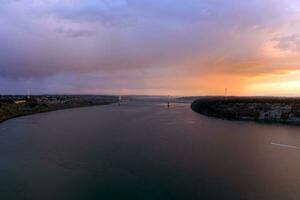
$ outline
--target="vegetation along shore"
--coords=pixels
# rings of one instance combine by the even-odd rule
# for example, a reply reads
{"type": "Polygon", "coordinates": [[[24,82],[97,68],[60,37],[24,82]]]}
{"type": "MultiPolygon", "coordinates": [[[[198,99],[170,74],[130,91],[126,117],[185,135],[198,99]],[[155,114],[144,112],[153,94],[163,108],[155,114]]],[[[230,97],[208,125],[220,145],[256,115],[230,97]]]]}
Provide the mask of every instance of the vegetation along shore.
{"type": "Polygon", "coordinates": [[[263,122],[275,123],[279,123],[296,124],[300,125],[300,98],[268,97],[203,97],[196,100],[192,103],[191,107],[194,111],[207,116],[225,119],[234,120],[247,120],[263,122]]]}
{"type": "Polygon", "coordinates": [[[70,108],[89,106],[110,104],[116,102],[117,102],[117,97],[111,96],[86,95],[85,95],[41,95],[37,96],[0,96],[0,123],[9,119],[21,116],[38,113],[70,108]]]}

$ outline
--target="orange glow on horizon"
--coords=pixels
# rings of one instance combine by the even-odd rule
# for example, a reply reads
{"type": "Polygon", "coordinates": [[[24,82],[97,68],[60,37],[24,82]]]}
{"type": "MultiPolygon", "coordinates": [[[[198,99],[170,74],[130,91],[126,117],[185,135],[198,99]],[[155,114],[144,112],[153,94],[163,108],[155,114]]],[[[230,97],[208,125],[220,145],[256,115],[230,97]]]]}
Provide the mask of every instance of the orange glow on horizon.
{"type": "Polygon", "coordinates": [[[284,74],[276,74],[259,77],[254,83],[250,84],[247,88],[249,94],[261,95],[272,96],[300,96],[300,71],[289,71],[288,73],[284,74]]]}
{"type": "Polygon", "coordinates": [[[292,70],[288,71],[283,70],[270,73],[255,75],[250,76],[246,74],[213,74],[197,77],[189,77],[184,79],[179,83],[184,87],[190,88],[183,93],[181,91],[180,95],[186,95],[190,96],[197,95],[224,95],[225,88],[229,89],[228,90],[228,95],[237,96],[300,96],[300,70],[292,70]]]}

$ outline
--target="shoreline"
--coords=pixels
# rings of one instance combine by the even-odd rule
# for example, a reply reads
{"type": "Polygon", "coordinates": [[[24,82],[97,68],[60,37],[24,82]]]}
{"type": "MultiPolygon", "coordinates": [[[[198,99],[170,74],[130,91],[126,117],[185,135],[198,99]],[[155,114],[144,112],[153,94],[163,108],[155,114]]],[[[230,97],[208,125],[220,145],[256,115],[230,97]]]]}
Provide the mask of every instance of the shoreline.
{"type": "Polygon", "coordinates": [[[18,114],[9,116],[6,118],[0,119],[0,125],[5,122],[10,120],[13,119],[26,116],[38,114],[52,112],[61,110],[65,110],[79,108],[90,107],[97,106],[101,106],[113,104],[115,102],[108,102],[106,103],[97,104],[91,105],[79,105],[73,106],[59,107],[53,107],[47,110],[39,110],[26,113],[18,114]]]}
{"type": "Polygon", "coordinates": [[[296,125],[300,125],[300,98],[258,97],[206,97],[194,101],[191,105],[192,110],[198,113],[209,117],[213,117],[226,120],[235,121],[252,121],[265,124],[279,124],[296,125]]]}
{"type": "Polygon", "coordinates": [[[46,95],[26,96],[0,96],[0,124],[8,120],[19,117],[24,116],[54,111],[75,108],[82,107],[97,106],[111,104],[117,102],[117,98],[115,96],[95,95],[46,95]]]}

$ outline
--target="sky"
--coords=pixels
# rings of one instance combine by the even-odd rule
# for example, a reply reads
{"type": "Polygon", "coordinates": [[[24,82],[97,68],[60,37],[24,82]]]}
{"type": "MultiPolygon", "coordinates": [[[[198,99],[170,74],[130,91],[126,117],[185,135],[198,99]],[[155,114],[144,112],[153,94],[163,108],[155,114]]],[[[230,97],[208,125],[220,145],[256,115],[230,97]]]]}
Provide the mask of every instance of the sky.
{"type": "Polygon", "coordinates": [[[229,95],[254,96],[300,96],[300,0],[253,0],[249,1],[233,0],[92,0],[0,0],[0,94],[26,94],[29,89],[34,94],[131,94],[187,96],[196,95],[223,95],[226,87],[229,95]]]}

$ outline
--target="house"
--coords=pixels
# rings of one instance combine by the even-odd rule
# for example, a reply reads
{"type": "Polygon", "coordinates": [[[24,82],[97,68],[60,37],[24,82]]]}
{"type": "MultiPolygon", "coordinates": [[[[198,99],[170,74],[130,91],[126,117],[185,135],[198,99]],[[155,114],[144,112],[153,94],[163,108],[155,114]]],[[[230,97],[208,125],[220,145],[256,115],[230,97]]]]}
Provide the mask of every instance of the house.
{"type": "Polygon", "coordinates": [[[24,104],[28,101],[24,100],[15,100],[14,103],[17,104],[24,104]]]}

